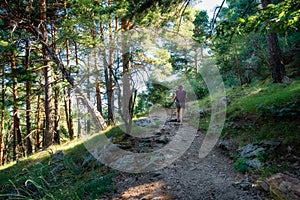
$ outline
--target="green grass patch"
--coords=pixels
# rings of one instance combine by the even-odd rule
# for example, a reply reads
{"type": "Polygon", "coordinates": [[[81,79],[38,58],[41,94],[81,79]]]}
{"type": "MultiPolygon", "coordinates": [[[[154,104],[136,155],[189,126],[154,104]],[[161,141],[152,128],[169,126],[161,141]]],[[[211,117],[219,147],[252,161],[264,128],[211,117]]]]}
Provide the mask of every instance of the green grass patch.
{"type": "Polygon", "coordinates": [[[236,88],[231,90],[227,92],[228,96],[232,98],[233,102],[230,106],[228,106],[227,112],[234,116],[239,115],[246,112],[256,113],[259,105],[267,106],[285,104],[283,103],[289,102],[300,99],[300,80],[295,80],[289,83],[280,84],[266,83],[258,83],[247,86],[243,88],[236,88]]]}
{"type": "MultiPolygon", "coordinates": [[[[112,184],[112,178],[117,175],[117,172],[103,165],[90,154],[79,140],[60,146],[50,147],[57,150],[55,152],[50,149],[46,151],[40,152],[29,158],[11,165],[9,165],[0,169],[0,199],[10,198],[17,199],[90,199],[95,199],[100,198],[106,192],[115,190],[115,188],[112,184]],[[36,156],[40,154],[40,158],[36,156]]],[[[112,133],[108,131],[111,135],[115,135],[117,131],[114,128],[112,133]]]]}

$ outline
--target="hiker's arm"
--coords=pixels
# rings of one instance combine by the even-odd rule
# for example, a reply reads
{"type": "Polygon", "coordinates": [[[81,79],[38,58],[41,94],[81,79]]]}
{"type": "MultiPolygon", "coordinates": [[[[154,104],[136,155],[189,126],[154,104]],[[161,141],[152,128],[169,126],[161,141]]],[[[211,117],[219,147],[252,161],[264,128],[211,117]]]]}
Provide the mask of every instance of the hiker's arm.
{"type": "Polygon", "coordinates": [[[173,102],[175,102],[176,98],[176,93],[175,93],[173,98],[173,102]]]}

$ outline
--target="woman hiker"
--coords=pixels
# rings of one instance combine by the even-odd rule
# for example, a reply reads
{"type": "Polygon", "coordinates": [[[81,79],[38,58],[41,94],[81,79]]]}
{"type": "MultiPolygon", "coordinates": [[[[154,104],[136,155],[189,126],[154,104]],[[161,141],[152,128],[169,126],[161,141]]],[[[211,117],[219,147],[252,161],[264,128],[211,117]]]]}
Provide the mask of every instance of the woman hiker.
{"type": "Polygon", "coordinates": [[[183,123],[183,117],[185,106],[186,97],[186,93],[183,89],[183,87],[184,86],[180,85],[174,96],[173,101],[175,101],[176,109],[176,116],[177,122],[183,123]]]}

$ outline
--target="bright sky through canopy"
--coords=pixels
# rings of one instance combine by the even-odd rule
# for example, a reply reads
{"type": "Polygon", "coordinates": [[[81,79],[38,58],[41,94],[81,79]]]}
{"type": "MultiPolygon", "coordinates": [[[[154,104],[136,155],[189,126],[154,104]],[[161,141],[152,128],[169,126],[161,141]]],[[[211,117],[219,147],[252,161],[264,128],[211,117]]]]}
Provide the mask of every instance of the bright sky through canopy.
{"type": "MultiPolygon", "coordinates": [[[[200,10],[206,10],[207,12],[209,17],[212,18],[213,16],[214,11],[215,7],[219,6],[221,5],[223,0],[202,0],[202,2],[198,3],[194,2],[193,4],[195,9],[200,10]]],[[[225,7],[226,5],[226,1],[224,5],[225,7]]]]}

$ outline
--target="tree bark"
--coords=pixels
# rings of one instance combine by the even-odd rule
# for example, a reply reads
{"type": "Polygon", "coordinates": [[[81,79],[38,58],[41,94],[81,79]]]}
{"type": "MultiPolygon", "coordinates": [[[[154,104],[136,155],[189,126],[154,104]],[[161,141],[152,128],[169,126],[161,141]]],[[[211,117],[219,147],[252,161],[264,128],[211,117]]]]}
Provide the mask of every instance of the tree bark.
{"type": "Polygon", "coordinates": [[[12,52],[11,57],[11,68],[13,76],[13,123],[14,121],[13,130],[13,160],[16,160],[25,156],[25,153],[22,138],[22,134],[20,126],[20,121],[18,103],[18,86],[16,69],[16,65],[15,56],[14,52],[12,52]]]}
{"type": "Polygon", "coordinates": [[[96,95],[97,105],[97,109],[102,116],[102,104],[101,93],[100,88],[101,90],[101,85],[100,80],[95,80],[97,81],[96,84],[96,95]]]}
{"type": "MultiPolygon", "coordinates": [[[[53,89],[54,91],[54,125],[53,142],[56,144],[60,144],[60,100],[61,94],[60,89],[61,91],[61,86],[57,84],[53,89]]],[[[53,16],[52,31],[52,46],[53,50],[57,55],[57,47],[55,42],[57,38],[57,28],[55,24],[57,20],[56,16],[53,16]]],[[[59,82],[60,77],[58,71],[55,71],[55,75],[56,83],[59,82]]]]}
{"type": "MultiPolygon", "coordinates": [[[[43,148],[46,148],[52,145],[53,141],[53,124],[52,113],[53,109],[52,104],[52,68],[49,63],[48,58],[48,53],[44,46],[43,49],[43,53],[45,61],[44,62],[44,69],[45,89],[45,130],[43,140],[43,148]]],[[[41,14],[40,18],[43,23],[41,27],[41,32],[46,43],[48,40],[47,32],[46,27],[47,18],[46,14],[47,8],[46,0],[40,0],[40,4],[41,6],[40,10],[41,14]]]]}
{"type": "MultiPolygon", "coordinates": [[[[36,127],[35,142],[35,152],[37,152],[41,147],[40,141],[41,127],[41,96],[42,95],[38,94],[37,101],[37,110],[36,123],[37,129],[36,127]]],[[[42,85],[42,71],[40,71],[39,74],[39,85],[42,85]]]]}
{"type": "MultiPolygon", "coordinates": [[[[97,109],[101,115],[103,115],[102,108],[101,88],[101,83],[99,77],[101,76],[99,72],[98,61],[98,57],[96,49],[96,46],[94,45],[93,55],[94,59],[94,67],[96,71],[97,75],[96,76],[96,101],[97,109]]],[[[97,34],[97,30],[95,26],[92,30],[93,41],[94,40],[96,40],[97,34]]]]}
{"type": "Polygon", "coordinates": [[[55,88],[54,91],[54,135],[53,140],[55,144],[60,144],[60,128],[59,124],[60,120],[60,100],[59,102],[60,94],[60,88],[55,88]]]}
{"type": "MultiPolygon", "coordinates": [[[[281,50],[280,48],[277,34],[274,32],[272,32],[267,34],[267,39],[269,54],[270,59],[270,63],[272,70],[272,78],[274,83],[282,83],[285,77],[286,77],[286,73],[282,55],[281,50]]],[[[268,5],[272,2],[269,0],[262,0],[262,3],[263,9],[267,9],[268,5]]]]}
{"type": "MultiPolygon", "coordinates": [[[[88,65],[87,74],[88,72],[87,81],[87,86],[86,90],[87,88],[86,94],[87,92],[87,98],[90,102],[91,97],[90,99],[90,87],[89,89],[90,85],[90,69],[89,71],[90,66],[90,62],[89,55],[88,56],[88,65]]],[[[91,131],[91,125],[90,116],[88,112],[86,124],[86,129],[87,133],[90,133],[91,131]]]]}
{"type": "MultiPolygon", "coordinates": [[[[31,80],[26,80],[26,144],[27,154],[28,156],[32,154],[33,152],[32,145],[31,126],[31,102],[32,98],[31,91],[31,84],[32,86],[31,80]]],[[[29,70],[30,70],[30,45],[28,39],[26,42],[26,59],[25,57],[26,69],[29,70]]]]}
{"type": "MultiPolygon", "coordinates": [[[[80,117],[77,117],[77,137],[80,138],[82,133],[82,128],[81,124],[80,117]]],[[[75,57],[76,69],[79,65],[78,52],[77,44],[76,41],[72,41],[74,42],[75,52],[75,57]]],[[[79,112],[80,107],[79,106],[79,99],[76,95],[77,111],[79,112]]],[[[100,115],[102,115],[101,112],[100,115]]]]}
{"type": "MultiPolygon", "coordinates": [[[[114,79],[113,78],[114,69],[113,68],[114,64],[113,53],[114,53],[113,49],[112,30],[111,24],[109,24],[109,57],[107,62],[107,55],[105,49],[102,54],[103,58],[104,72],[105,83],[107,99],[107,118],[108,124],[113,125],[114,123],[114,107],[113,102],[114,104],[113,95],[114,91],[113,84],[114,79]]],[[[104,25],[100,24],[100,36],[103,42],[104,44],[105,42],[105,37],[104,33],[103,26],[104,25]]]]}
{"type": "Polygon", "coordinates": [[[2,78],[1,87],[2,85],[1,92],[1,121],[0,144],[0,167],[3,163],[3,158],[4,140],[5,122],[5,90],[5,70],[3,65],[2,68],[2,78]]]}
{"type": "MultiPolygon", "coordinates": [[[[68,107],[66,111],[66,112],[68,112],[68,116],[67,120],[69,136],[70,136],[70,140],[72,140],[74,139],[74,135],[72,115],[72,105],[71,90],[71,86],[69,86],[67,87],[68,107]]],[[[67,65],[69,69],[69,74],[71,75],[70,57],[70,49],[69,40],[66,40],[67,64],[67,65]]]]}
{"type": "MultiPolygon", "coordinates": [[[[123,72],[122,76],[123,86],[123,93],[122,97],[123,97],[122,113],[122,117],[124,121],[126,128],[126,133],[129,134],[131,133],[132,125],[132,119],[130,115],[131,106],[130,104],[130,100],[132,97],[131,81],[130,66],[130,50],[128,42],[128,38],[126,38],[126,34],[123,34],[122,41],[122,58],[123,72]]],[[[129,30],[129,23],[127,20],[123,20],[125,21],[122,21],[122,30],[125,32],[129,30]]]]}

